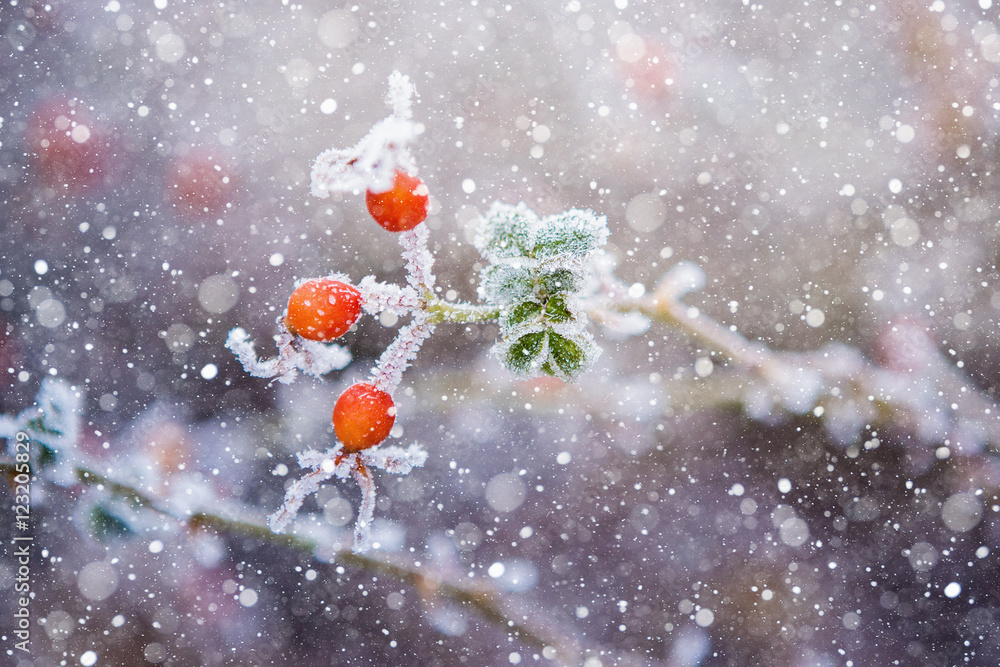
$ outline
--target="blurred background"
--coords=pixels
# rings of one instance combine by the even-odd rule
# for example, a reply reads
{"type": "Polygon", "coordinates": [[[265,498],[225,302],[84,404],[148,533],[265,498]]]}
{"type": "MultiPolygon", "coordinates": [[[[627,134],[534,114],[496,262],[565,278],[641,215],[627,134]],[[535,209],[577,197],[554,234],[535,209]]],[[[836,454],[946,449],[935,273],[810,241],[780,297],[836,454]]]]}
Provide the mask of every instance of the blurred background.
{"type": "MultiPolygon", "coordinates": [[[[686,302],[772,350],[796,354],[840,343],[881,367],[922,379],[948,376],[957,396],[976,395],[982,409],[973,425],[947,395],[930,392],[923,420],[889,411],[845,438],[831,438],[820,413],[751,409],[733,396],[745,374],[714,349],[660,324],[631,339],[599,334],[603,359],[577,386],[514,380],[488,354],[496,327],[441,326],[403,379],[394,443],[422,442],[431,456],[406,478],[381,474],[377,530],[384,553],[416,561],[442,579],[497,590],[512,617],[576,647],[572,662],[587,665],[994,665],[1000,662],[998,544],[1000,475],[989,434],[1000,363],[997,342],[997,134],[1000,129],[1000,16],[992,0],[777,2],[377,2],[359,3],[4,0],[0,16],[0,413],[29,410],[44,378],[63,378],[84,392],[79,449],[151,494],[186,508],[214,503],[265,514],[279,507],[285,484],[299,475],[294,452],[333,444],[329,413],[342,388],[365,375],[400,323],[366,317],[345,339],[356,360],[344,371],[282,387],[249,377],[223,346],[228,330],[242,325],[265,354],[295,280],[336,272],[403,281],[397,239],[371,223],[360,195],[314,200],[308,190],[311,160],[325,148],[353,146],[383,116],[387,75],[399,69],[417,85],[415,116],[425,128],[413,151],[433,198],[429,225],[439,281],[454,299],[475,300],[479,258],[470,244],[477,217],[492,201],[525,202],[541,215],[585,207],[607,216],[620,278],[647,291],[679,260],[698,263],[709,282],[686,302]]],[[[502,665],[555,662],[468,607],[373,570],[312,557],[264,539],[197,531],[126,507],[104,490],[40,479],[33,485],[34,579],[31,655],[12,649],[15,559],[9,546],[0,567],[0,630],[12,665],[502,665]]],[[[359,495],[353,485],[333,483],[303,508],[348,537],[359,495]]]]}

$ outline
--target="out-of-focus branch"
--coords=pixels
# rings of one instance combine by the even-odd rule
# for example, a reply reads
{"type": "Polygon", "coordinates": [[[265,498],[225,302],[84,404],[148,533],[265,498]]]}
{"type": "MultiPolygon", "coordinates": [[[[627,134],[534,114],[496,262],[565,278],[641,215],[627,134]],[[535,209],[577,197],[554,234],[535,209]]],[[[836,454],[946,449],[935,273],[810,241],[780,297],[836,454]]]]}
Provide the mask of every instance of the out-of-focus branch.
{"type": "MultiPolygon", "coordinates": [[[[549,647],[556,648],[566,661],[566,642],[543,637],[541,631],[516,620],[505,611],[497,593],[487,588],[468,586],[445,581],[428,569],[411,563],[396,562],[366,554],[359,554],[343,548],[336,551],[332,560],[403,581],[416,588],[426,600],[442,597],[457,603],[469,606],[493,625],[516,637],[526,645],[539,652],[549,647]]],[[[217,532],[233,534],[273,543],[311,554],[322,546],[316,541],[292,535],[273,534],[265,524],[230,519],[206,512],[197,512],[187,522],[192,529],[207,528],[217,532]]]]}
{"type": "MultiPolygon", "coordinates": [[[[608,298],[590,314],[600,322],[604,313],[640,313],[654,322],[669,326],[700,342],[711,353],[718,354],[749,374],[748,381],[736,398],[753,417],[766,417],[777,407],[796,415],[809,413],[824,421],[832,437],[844,444],[852,444],[862,432],[886,425],[902,426],[916,435],[919,441],[945,446],[938,456],[947,457],[952,451],[967,454],[1000,449],[1000,407],[992,398],[974,386],[950,361],[942,356],[925,331],[911,321],[903,320],[889,330],[886,343],[901,349],[892,367],[875,364],[854,348],[834,343],[809,353],[773,351],[761,343],[755,343],[682,301],[692,286],[669,273],[651,294],[636,297],[608,298]]],[[[627,288],[611,285],[613,292],[627,293],[627,288]]]]}
{"type": "MultiPolygon", "coordinates": [[[[171,509],[153,494],[99,472],[87,465],[76,465],[75,478],[82,484],[100,489],[135,506],[151,510],[173,519],[190,530],[209,530],[273,544],[312,555],[320,550],[332,554],[331,563],[356,567],[380,575],[397,579],[414,587],[425,602],[432,603],[437,599],[444,599],[473,610],[490,624],[514,637],[532,650],[553,656],[557,663],[573,664],[579,662],[580,650],[575,642],[567,637],[556,636],[530,624],[522,617],[520,621],[507,611],[499,593],[491,587],[462,582],[447,581],[429,568],[412,563],[352,552],[349,548],[323,544],[319,541],[290,534],[273,533],[262,518],[258,521],[226,517],[219,513],[200,511],[185,515],[171,509]]],[[[13,461],[0,462],[0,474],[11,479],[16,471],[13,461]]]]}

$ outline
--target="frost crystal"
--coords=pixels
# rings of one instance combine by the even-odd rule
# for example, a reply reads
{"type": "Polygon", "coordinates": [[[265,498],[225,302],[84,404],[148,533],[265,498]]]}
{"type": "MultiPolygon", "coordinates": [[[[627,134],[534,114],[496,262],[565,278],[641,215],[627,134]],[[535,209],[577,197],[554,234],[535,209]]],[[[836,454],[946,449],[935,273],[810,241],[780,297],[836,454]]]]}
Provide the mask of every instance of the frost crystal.
{"type": "Polygon", "coordinates": [[[377,123],[357,145],[349,149],[328,148],[315,159],[311,173],[311,192],[315,197],[326,198],[333,192],[350,192],[364,190],[383,192],[391,189],[396,169],[416,175],[416,167],[409,149],[410,143],[421,131],[420,126],[412,121],[411,101],[415,90],[408,77],[395,72],[389,78],[389,88],[388,101],[393,110],[392,115],[377,123]]]}
{"type": "Polygon", "coordinates": [[[425,316],[415,315],[414,321],[402,329],[395,339],[383,353],[370,376],[372,384],[380,390],[391,394],[398,386],[406,369],[417,354],[422,344],[434,331],[434,325],[427,322],[425,316]]]}
{"type": "Polygon", "coordinates": [[[365,276],[356,287],[362,296],[362,308],[369,314],[376,315],[382,312],[390,312],[398,316],[405,315],[420,307],[420,299],[415,289],[377,281],[373,276],[365,276]]]}
{"type": "Polygon", "coordinates": [[[274,378],[282,384],[288,384],[294,381],[300,371],[315,377],[346,367],[351,361],[351,353],[341,346],[303,339],[297,339],[284,326],[282,318],[278,317],[280,332],[276,339],[278,357],[267,359],[260,359],[255,352],[254,345],[246,331],[240,327],[232,329],[227,338],[226,347],[234,353],[244,368],[251,376],[265,378],[274,378]]]}
{"type": "Polygon", "coordinates": [[[426,451],[416,443],[405,449],[395,446],[379,446],[356,453],[347,453],[338,445],[324,453],[311,450],[300,453],[298,459],[300,466],[313,469],[288,487],[282,507],[269,517],[271,530],[281,534],[295,517],[308,496],[318,490],[322,483],[333,477],[343,479],[350,475],[357,481],[361,490],[362,498],[355,529],[354,548],[355,552],[364,552],[370,548],[370,532],[374,516],[376,497],[376,487],[370,469],[376,468],[397,474],[408,474],[413,468],[422,466],[428,457],[426,451]]]}
{"type": "Polygon", "coordinates": [[[482,219],[474,243],[488,263],[481,272],[479,292],[488,305],[501,307],[500,339],[492,351],[510,371],[531,377],[549,375],[570,380],[593,364],[600,351],[586,327],[588,321],[579,299],[589,280],[592,261],[608,238],[606,219],[584,210],[572,210],[541,219],[523,203],[513,206],[497,202],[482,219]]]}
{"type": "Polygon", "coordinates": [[[407,278],[408,283],[415,289],[429,291],[433,289],[435,281],[433,270],[434,259],[427,247],[429,232],[425,225],[420,225],[414,229],[400,234],[398,239],[403,247],[402,257],[405,261],[407,278]]]}

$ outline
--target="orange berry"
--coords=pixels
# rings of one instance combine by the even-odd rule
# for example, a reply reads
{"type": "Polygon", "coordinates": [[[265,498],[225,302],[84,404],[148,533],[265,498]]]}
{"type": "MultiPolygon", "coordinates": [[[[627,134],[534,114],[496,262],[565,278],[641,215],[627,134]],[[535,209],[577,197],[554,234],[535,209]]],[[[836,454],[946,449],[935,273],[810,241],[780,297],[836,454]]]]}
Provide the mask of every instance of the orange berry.
{"type": "Polygon", "coordinates": [[[361,308],[361,296],[359,291],[352,286],[338,281],[327,279],[312,279],[296,288],[289,300],[285,324],[290,332],[310,340],[319,341],[330,341],[343,335],[360,318],[361,308]]]}
{"type": "Polygon", "coordinates": [[[379,225],[390,232],[399,232],[411,230],[426,219],[428,212],[428,190],[422,181],[418,178],[397,170],[394,177],[393,187],[386,192],[374,193],[369,190],[366,194],[366,202],[369,212],[379,225]]]}
{"type": "Polygon", "coordinates": [[[345,452],[354,453],[375,446],[387,438],[393,426],[395,417],[395,406],[390,395],[368,383],[356,383],[343,392],[336,402],[333,413],[333,423],[336,435],[342,444],[345,452]]]}

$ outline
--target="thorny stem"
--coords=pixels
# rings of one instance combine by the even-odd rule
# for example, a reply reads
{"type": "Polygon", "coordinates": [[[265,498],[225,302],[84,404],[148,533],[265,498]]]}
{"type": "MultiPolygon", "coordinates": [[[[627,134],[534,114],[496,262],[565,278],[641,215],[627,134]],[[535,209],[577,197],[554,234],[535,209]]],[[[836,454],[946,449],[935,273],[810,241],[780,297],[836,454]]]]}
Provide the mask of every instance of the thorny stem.
{"type": "Polygon", "coordinates": [[[370,377],[372,384],[380,390],[392,394],[400,383],[404,372],[416,357],[423,343],[434,331],[434,325],[421,318],[415,317],[413,321],[401,330],[399,334],[383,353],[378,362],[371,372],[370,377]]]}
{"type": "Polygon", "coordinates": [[[362,500],[358,512],[357,522],[354,535],[354,551],[359,553],[369,550],[370,532],[368,528],[374,517],[376,499],[374,483],[368,470],[360,456],[355,455],[356,464],[350,472],[362,491],[362,500]]]}

